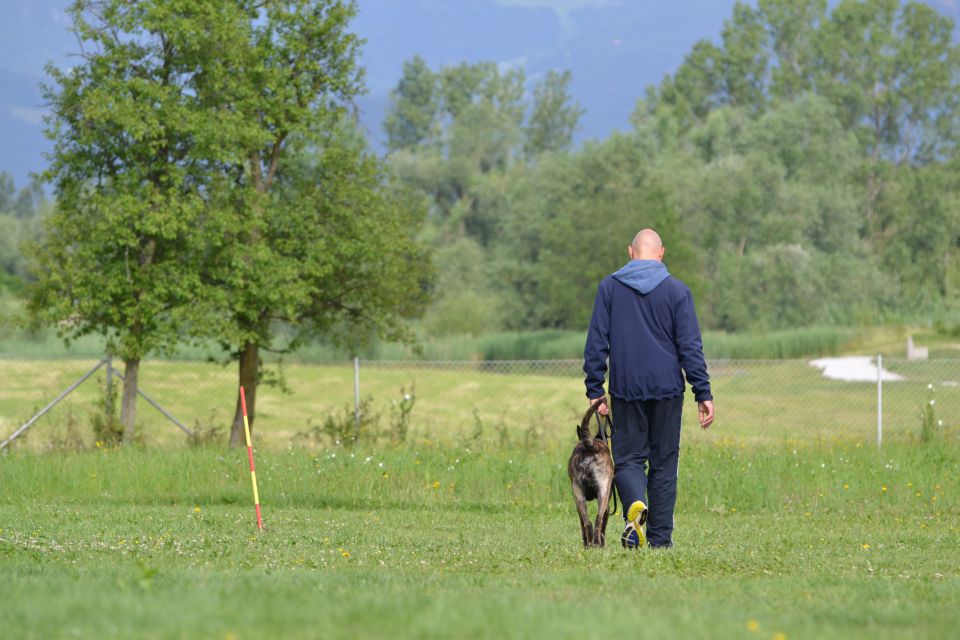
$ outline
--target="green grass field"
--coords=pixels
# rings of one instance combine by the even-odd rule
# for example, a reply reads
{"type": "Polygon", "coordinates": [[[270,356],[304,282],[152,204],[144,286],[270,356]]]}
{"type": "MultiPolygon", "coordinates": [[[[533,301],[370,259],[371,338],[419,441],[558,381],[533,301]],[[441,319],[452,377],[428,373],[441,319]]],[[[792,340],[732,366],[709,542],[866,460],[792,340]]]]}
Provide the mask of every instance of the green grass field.
{"type": "MultiPolygon", "coordinates": [[[[410,446],[351,451],[302,448],[258,450],[257,465],[266,529],[256,532],[245,453],[215,449],[107,450],[39,454],[16,452],[0,457],[0,626],[4,638],[442,638],[692,637],[715,638],[949,638],[960,625],[960,579],[956,551],[960,546],[960,448],[955,441],[877,449],[825,443],[792,449],[703,442],[690,435],[682,457],[675,549],[628,553],[618,546],[583,551],[564,467],[569,446],[513,447],[507,450],[410,446]]],[[[620,530],[613,519],[609,532],[614,541],[620,530]]]]}
{"type": "MultiPolygon", "coordinates": [[[[222,447],[235,396],[235,370],[201,362],[145,361],[140,375],[143,388],[193,428],[221,431],[206,446],[188,447],[182,434],[143,401],[138,406],[142,446],[119,450],[95,445],[91,426],[101,400],[103,377],[96,375],[0,458],[0,638],[146,638],[561,637],[846,638],[952,637],[960,621],[960,575],[955,551],[960,547],[960,360],[889,363],[908,380],[885,385],[885,448],[875,447],[875,385],[826,380],[804,361],[722,362],[710,369],[720,418],[707,433],[695,428],[693,407],[686,410],[675,548],[668,551],[583,550],[564,466],[584,402],[576,364],[504,368],[477,363],[441,368],[405,363],[361,368],[361,385],[380,437],[350,449],[312,431],[329,417],[343,429],[352,428],[353,370],[347,366],[289,364],[284,371],[290,393],[262,386],[254,434],[266,531],[256,532],[246,456],[222,447]],[[932,397],[943,425],[929,444],[920,442],[920,412],[932,397]],[[397,404],[403,389],[416,395],[407,439],[399,443],[397,404]]],[[[2,360],[5,383],[0,388],[0,437],[93,365],[90,360],[2,360]]]]}

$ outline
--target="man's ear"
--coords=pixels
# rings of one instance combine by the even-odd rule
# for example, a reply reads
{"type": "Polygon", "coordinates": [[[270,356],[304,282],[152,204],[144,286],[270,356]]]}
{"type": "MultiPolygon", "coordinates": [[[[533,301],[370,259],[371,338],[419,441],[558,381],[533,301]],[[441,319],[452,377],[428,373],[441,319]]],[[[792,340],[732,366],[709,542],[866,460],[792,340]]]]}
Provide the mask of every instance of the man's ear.
{"type": "Polygon", "coordinates": [[[632,244],[627,246],[627,250],[628,248],[628,255],[631,260],[635,259],[634,252],[632,244]]]}

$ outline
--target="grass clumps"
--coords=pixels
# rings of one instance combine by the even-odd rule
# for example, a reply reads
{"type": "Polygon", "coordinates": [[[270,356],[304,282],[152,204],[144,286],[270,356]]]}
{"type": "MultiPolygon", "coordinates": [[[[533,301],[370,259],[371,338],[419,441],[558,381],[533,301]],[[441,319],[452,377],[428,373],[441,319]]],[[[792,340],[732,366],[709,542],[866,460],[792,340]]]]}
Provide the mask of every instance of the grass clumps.
{"type": "MultiPolygon", "coordinates": [[[[960,450],[954,441],[877,449],[850,443],[789,443],[761,448],[728,439],[683,448],[674,549],[627,552],[616,545],[584,551],[564,466],[570,446],[445,447],[417,438],[405,446],[309,447],[256,451],[265,530],[257,533],[245,450],[198,448],[168,450],[128,448],[34,454],[15,452],[0,458],[0,599],[0,624],[8,637],[315,637],[320,629],[324,637],[572,637],[583,631],[584,620],[602,619],[610,636],[635,634],[636,620],[616,614],[634,607],[641,584],[656,612],[643,631],[675,637],[741,638],[758,632],[766,637],[877,638],[910,636],[949,637],[960,623],[960,574],[949,550],[960,544],[960,508],[955,480],[960,470],[960,450]]],[[[613,517],[607,538],[616,540],[618,517],[613,517]]]]}

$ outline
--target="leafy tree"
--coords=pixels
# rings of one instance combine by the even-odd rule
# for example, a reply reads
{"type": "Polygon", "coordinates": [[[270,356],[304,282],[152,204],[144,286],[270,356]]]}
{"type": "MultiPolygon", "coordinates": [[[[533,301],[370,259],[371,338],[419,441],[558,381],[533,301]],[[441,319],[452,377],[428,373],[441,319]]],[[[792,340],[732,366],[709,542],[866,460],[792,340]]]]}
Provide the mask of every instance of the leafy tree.
{"type": "Polygon", "coordinates": [[[637,105],[655,113],[660,105],[665,105],[679,126],[679,131],[687,131],[696,124],[702,122],[710,112],[722,105],[722,50],[708,41],[702,40],[694,44],[692,50],[685,58],[683,63],[673,76],[665,78],[657,90],[648,93],[648,99],[637,105]]]}
{"type": "MultiPolygon", "coordinates": [[[[843,0],[829,9],[825,0],[759,0],[756,9],[740,4],[726,22],[720,42],[699,41],[676,72],[639,102],[633,120],[638,138],[690,230],[698,232],[708,271],[726,283],[724,290],[763,295],[776,289],[753,274],[746,279],[739,271],[745,264],[773,276],[782,262],[770,262],[767,247],[775,247],[778,261],[792,255],[798,273],[808,269],[812,282],[821,282],[816,318],[853,317],[842,310],[840,291],[848,296],[848,307],[935,309],[951,287],[958,248],[953,243],[955,224],[949,212],[953,184],[944,168],[956,156],[960,49],[952,40],[954,22],[924,3],[893,0],[843,0]],[[944,244],[921,239],[919,233],[937,235],[944,244]],[[880,276],[886,276],[887,287],[879,289],[880,276]],[[847,281],[860,283],[847,290],[847,281]]],[[[743,327],[742,322],[776,313],[794,323],[808,320],[765,307],[738,316],[747,304],[713,299],[714,320],[728,328],[743,327]]],[[[779,321],[761,321],[768,326],[778,326],[779,321]]]]}
{"type": "Polygon", "coordinates": [[[766,40],[765,27],[757,10],[739,2],[735,4],[733,17],[724,23],[721,47],[702,39],[695,44],[674,76],[665,79],[657,90],[639,105],[653,113],[661,103],[669,106],[683,132],[704,121],[710,112],[725,105],[729,105],[755,113],[761,112],[767,101],[768,89],[767,85],[769,57],[765,44],[766,40]]]}
{"type": "Polygon", "coordinates": [[[0,171],[0,212],[10,212],[14,210],[15,196],[16,190],[13,178],[7,171],[0,171]]]}
{"type": "Polygon", "coordinates": [[[387,150],[392,151],[415,148],[432,140],[436,134],[437,121],[439,114],[439,95],[438,78],[427,66],[423,58],[418,55],[411,60],[404,63],[402,76],[397,86],[391,93],[391,108],[384,123],[384,128],[387,134],[387,150]]]}
{"type": "Polygon", "coordinates": [[[126,443],[134,437],[137,383],[141,359],[152,350],[172,351],[179,341],[192,301],[201,294],[199,276],[191,257],[203,251],[203,192],[208,186],[198,168],[197,150],[219,125],[218,114],[203,109],[197,98],[192,56],[196,53],[198,15],[177,14],[170,3],[111,0],[95,3],[77,1],[71,8],[77,36],[84,45],[80,63],[67,72],[48,66],[54,84],[44,90],[53,110],[49,133],[54,145],[51,164],[44,175],[54,186],[58,204],[41,242],[32,251],[38,282],[31,288],[29,307],[36,321],[57,323],[59,333],[66,341],[95,331],[106,336],[109,350],[124,359],[125,371],[121,415],[126,443]]]}
{"type": "Polygon", "coordinates": [[[891,214],[885,225],[889,232],[880,237],[880,257],[886,264],[895,265],[897,279],[902,284],[901,295],[907,304],[924,309],[936,308],[943,301],[956,300],[960,259],[960,184],[952,167],[932,164],[922,167],[906,169],[899,172],[878,203],[878,209],[891,214]]]}
{"type": "MultiPolygon", "coordinates": [[[[345,123],[323,135],[290,139],[270,193],[254,212],[260,225],[257,237],[247,225],[252,215],[241,203],[236,209],[239,213],[209,271],[220,303],[231,311],[216,327],[215,338],[240,358],[240,381],[248,391],[248,411],[253,419],[252,395],[263,378],[262,350],[285,353],[317,334],[357,350],[375,333],[392,339],[406,339],[404,320],[422,314],[430,277],[428,255],[415,239],[423,218],[417,200],[385,181],[379,161],[356,142],[352,123],[345,123]]],[[[230,443],[239,444],[243,438],[242,416],[235,416],[230,443]]]]}
{"type": "Polygon", "coordinates": [[[767,92],[769,55],[765,46],[766,34],[759,12],[745,4],[739,2],[735,4],[732,18],[726,22],[722,33],[723,47],[719,61],[721,70],[723,103],[755,113],[763,112],[767,99],[767,92]]]}
{"type": "Polygon", "coordinates": [[[404,74],[393,93],[393,105],[385,123],[388,131],[400,132],[400,123],[423,122],[416,144],[401,143],[398,132],[389,156],[390,169],[398,181],[424,195],[430,211],[423,240],[437,246],[438,276],[434,290],[435,304],[423,322],[430,331],[444,333],[489,330],[517,322],[516,306],[493,261],[515,203],[509,198],[515,173],[524,171],[525,161],[532,163],[541,154],[568,148],[582,110],[571,102],[568,92],[570,74],[552,72],[534,86],[532,103],[525,95],[525,77],[521,70],[501,70],[494,63],[462,64],[429,71],[417,57],[406,64],[404,74]]]}
{"type": "Polygon", "coordinates": [[[957,115],[956,79],[960,69],[960,49],[952,43],[953,22],[925,5],[911,1],[901,8],[897,0],[848,0],[838,5],[818,33],[818,47],[821,53],[816,90],[826,96],[837,108],[844,126],[855,132],[864,150],[863,178],[866,203],[864,226],[865,235],[873,243],[885,232],[884,214],[876,206],[895,166],[926,162],[946,154],[957,143],[954,132],[957,115]]]}
{"type": "Polygon", "coordinates": [[[835,107],[845,128],[855,129],[869,156],[898,163],[933,158],[955,144],[956,99],[952,89],[960,62],[957,46],[952,43],[953,21],[923,3],[894,0],[842,0],[828,15],[825,0],[760,0],[757,10],[738,2],[731,19],[725,22],[720,46],[704,41],[696,43],[677,72],[642,104],[651,113],[661,103],[670,105],[684,130],[704,121],[707,113],[727,104],[758,113],[764,111],[768,97],[791,102],[810,90],[827,98],[835,107]]]}
{"type": "Polygon", "coordinates": [[[463,65],[445,69],[440,73],[446,94],[444,103],[451,118],[446,141],[450,158],[463,160],[472,168],[482,173],[505,169],[516,156],[522,137],[522,124],[525,108],[523,103],[524,87],[524,75],[522,70],[510,70],[502,73],[491,63],[482,63],[475,65],[463,65]]]}
{"type": "Polygon", "coordinates": [[[46,209],[47,201],[41,181],[34,179],[28,186],[21,189],[18,193],[12,209],[16,216],[22,220],[27,220],[42,215],[46,209]]]}
{"type": "Polygon", "coordinates": [[[21,247],[23,243],[39,238],[40,223],[49,211],[50,205],[45,196],[42,185],[39,181],[33,180],[30,185],[17,191],[11,174],[0,171],[0,292],[9,289],[19,293],[23,285],[30,277],[21,247]]]}
{"type": "Polygon", "coordinates": [[[545,152],[567,151],[571,146],[573,135],[584,112],[582,108],[573,102],[569,93],[569,85],[572,78],[570,71],[558,72],[552,69],[534,88],[534,97],[531,113],[525,129],[526,140],[524,144],[524,150],[527,158],[531,159],[545,152]]]}
{"type": "Polygon", "coordinates": [[[706,325],[732,330],[779,327],[816,321],[851,321],[865,317],[862,310],[878,298],[878,284],[866,275],[878,269],[860,239],[861,203],[856,185],[859,147],[854,135],[845,131],[827,100],[810,95],[796,101],[781,104],[754,119],[746,111],[727,107],[712,112],[703,124],[688,132],[686,145],[674,145],[658,157],[650,169],[654,180],[663,185],[689,233],[695,237],[711,286],[705,289],[699,309],[706,325]],[[816,295],[804,302],[804,314],[784,311],[790,299],[781,289],[791,264],[797,274],[807,274],[798,292],[815,285],[816,295]]]}
{"type": "MultiPolygon", "coordinates": [[[[239,361],[239,382],[247,391],[247,407],[251,424],[256,416],[256,391],[262,376],[261,349],[288,351],[304,337],[333,329],[339,323],[349,323],[350,333],[340,332],[345,342],[358,342],[374,330],[397,338],[401,332],[401,318],[420,313],[426,276],[426,258],[413,241],[418,227],[418,214],[397,194],[386,187],[376,160],[365,153],[344,113],[350,100],[362,90],[360,70],[356,63],[360,41],[346,29],[356,10],[351,2],[296,0],[255,3],[238,1],[222,5],[221,29],[197,64],[202,78],[196,93],[207,109],[220,115],[222,130],[228,134],[213,196],[216,211],[226,221],[205,282],[226,312],[209,330],[239,361]],[[293,339],[284,345],[277,334],[278,323],[294,328],[293,339]]],[[[238,398],[230,438],[231,445],[243,440],[243,418],[238,398]]]]}
{"type": "Polygon", "coordinates": [[[609,239],[633,234],[641,226],[657,226],[667,240],[670,269],[700,289],[699,307],[704,325],[733,330],[786,327],[815,322],[872,322],[887,312],[913,314],[953,308],[960,262],[956,215],[957,126],[960,49],[951,40],[955,23],[924,3],[894,0],[762,0],[736,4],[718,39],[696,43],[676,71],[646,93],[633,115],[634,132],[571,152],[567,146],[577,110],[565,96],[569,75],[554,73],[536,88],[527,119],[517,118],[516,100],[494,100],[503,75],[492,65],[463,65],[436,70],[438,100],[431,139],[391,153],[389,165],[400,181],[422,192],[432,205],[425,240],[438,245],[438,303],[428,314],[430,331],[455,331],[457,317],[470,307],[491,326],[526,328],[582,326],[597,279],[620,262],[609,239]],[[586,247],[603,247],[592,260],[582,259],[586,247]]]}
{"type": "Polygon", "coordinates": [[[789,102],[800,98],[812,89],[816,63],[818,39],[817,34],[821,24],[826,20],[827,0],[759,0],[758,5],[761,21],[764,25],[768,39],[766,44],[770,57],[777,62],[770,71],[770,96],[776,100],[789,102]]]}
{"type": "MultiPolygon", "coordinates": [[[[463,64],[445,67],[433,73],[437,90],[437,117],[430,137],[417,146],[399,148],[390,154],[390,163],[393,171],[402,183],[418,190],[430,199],[430,215],[443,242],[466,236],[487,245],[499,222],[499,210],[485,202],[480,190],[490,193],[489,186],[520,157],[524,138],[523,123],[526,106],[524,99],[524,73],[519,70],[501,72],[493,63],[463,64]]],[[[390,127],[404,120],[409,101],[399,98],[408,95],[414,77],[423,78],[426,73],[415,60],[406,66],[407,71],[394,92],[394,105],[387,118],[390,127]]]]}
{"type": "Polygon", "coordinates": [[[497,93],[496,87],[499,83],[500,75],[496,65],[490,61],[476,64],[464,63],[454,66],[445,67],[439,71],[439,80],[442,98],[442,112],[451,120],[456,120],[465,109],[483,97],[490,99],[497,93]]]}
{"type": "Polygon", "coordinates": [[[460,238],[438,248],[434,253],[434,260],[437,266],[436,288],[439,293],[424,318],[423,325],[431,335],[466,334],[477,334],[503,329],[504,317],[503,291],[495,288],[495,267],[488,258],[488,251],[478,243],[468,238],[460,238]]]}
{"type": "Polygon", "coordinates": [[[404,64],[404,73],[396,88],[391,92],[392,104],[385,121],[391,155],[399,158],[399,174],[441,198],[437,203],[444,214],[463,196],[465,174],[484,174],[507,169],[525,149],[527,159],[541,152],[568,148],[583,111],[569,97],[570,74],[552,71],[534,87],[532,104],[526,103],[524,90],[525,78],[521,69],[502,71],[493,63],[462,64],[431,71],[418,56],[404,64]],[[400,151],[409,151],[427,164],[431,175],[436,174],[436,159],[459,167],[448,172],[448,179],[460,182],[449,189],[456,195],[452,202],[447,202],[443,190],[427,187],[428,181],[414,176],[411,158],[400,151]]]}
{"type": "Polygon", "coordinates": [[[580,153],[548,157],[531,169],[515,175],[509,199],[512,216],[506,220],[503,238],[497,249],[498,282],[513,291],[517,299],[507,315],[514,320],[511,328],[581,328],[586,327],[599,280],[626,263],[626,248],[638,230],[652,226],[660,232],[668,251],[665,261],[673,273],[695,288],[699,287],[697,260],[676,210],[669,204],[665,191],[645,171],[642,148],[629,138],[616,136],[601,144],[587,146],[580,153]]]}
{"type": "Polygon", "coordinates": [[[20,236],[20,225],[18,220],[12,215],[5,213],[0,213],[0,272],[3,278],[0,282],[0,286],[13,282],[13,278],[18,271],[21,261],[21,255],[19,250],[20,236]]]}
{"type": "MultiPolygon", "coordinates": [[[[54,107],[54,162],[47,174],[57,190],[58,209],[35,256],[40,279],[32,294],[31,307],[39,321],[56,322],[67,339],[95,331],[107,335],[109,347],[126,361],[122,417],[127,441],[133,434],[137,372],[141,358],[152,350],[171,351],[184,339],[217,339],[239,360],[239,381],[246,389],[251,423],[255,415],[257,386],[261,379],[261,348],[282,350],[295,347],[304,336],[338,329],[342,343],[361,342],[371,331],[400,336],[402,318],[419,313],[427,276],[426,257],[412,240],[419,223],[419,210],[385,180],[378,162],[364,150],[353,123],[344,117],[346,102],[362,88],[355,60],[359,40],[345,30],[355,7],[343,2],[233,0],[217,3],[106,0],[98,3],[79,2],[73,7],[79,38],[90,45],[83,63],[70,72],[50,71],[57,85],[47,92],[54,107]]],[[[239,401],[230,436],[235,445],[243,435],[239,401]]]]}

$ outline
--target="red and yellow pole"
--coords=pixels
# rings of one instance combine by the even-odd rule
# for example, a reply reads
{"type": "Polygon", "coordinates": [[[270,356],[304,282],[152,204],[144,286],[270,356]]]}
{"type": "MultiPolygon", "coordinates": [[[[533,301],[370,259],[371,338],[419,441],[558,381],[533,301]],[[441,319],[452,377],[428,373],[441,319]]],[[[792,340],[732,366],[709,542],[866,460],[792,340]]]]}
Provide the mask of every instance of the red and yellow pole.
{"type": "Polygon", "coordinates": [[[245,397],[244,389],[241,385],[240,394],[246,442],[252,482],[254,501],[256,513],[258,529],[262,531],[262,521],[255,470],[254,459],[253,455],[245,397]]]}

